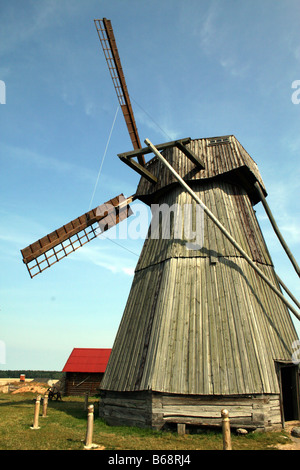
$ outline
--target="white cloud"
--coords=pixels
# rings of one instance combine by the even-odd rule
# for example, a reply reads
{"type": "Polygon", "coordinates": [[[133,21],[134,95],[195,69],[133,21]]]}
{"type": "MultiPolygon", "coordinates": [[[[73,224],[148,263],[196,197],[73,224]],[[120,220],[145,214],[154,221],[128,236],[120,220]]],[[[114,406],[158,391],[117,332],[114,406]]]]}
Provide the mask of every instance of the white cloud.
{"type": "Polygon", "coordinates": [[[288,217],[288,221],[287,219],[281,226],[282,231],[286,234],[291,243],[299,243],[300,235],[300,227],[299,223],[296,222],[296,220],[291,220],[291,217],[288,217]]]}
{"type": "Polygon", "coordinates": [[[219,2],[212,1],[206,15],[200,25],[198,23],[196,28],[194,28],[194,35],[200,38],[200,45],[203,52],[208,56],[212,56],[220,66],[234,77],[245,77],[249,70],[249,63],[244,62],[245,57],[239,57],[236,45],[232,38],[232,28],[228,29],[228,24],[223,21],[225,12],[219,2]]]}
{"type": "Polygon", "coordinates": [[[95,115],[96,107],[95,103],[91,101],[89,101],[85,103],[85,114],[88,116],[93,116],[95,115]]]}
{"type": "MultiPolygon", "coordinates": [[[[22,160],[26,166],[30,165],[38,169],[53,172],[60,174],[66,174],[70,177],[87,181],[91,183],[95,183],[98,169],[93,170],[66,160],[36,152],[27,148],[24,148],[11,145],[6,145],[2,145],[3,153],[10,159],[22,160]]],[[[110,188],[111,188],[112,184],[109,177],[103,174],[102,177],[102,184],[110,188]]]]}
{"type": "Polygon", "coordinates": [[[155,118],[150,115],[132,96],[131,98],[135,106],[136,104],[138,109],[134,110],[137,122],[142,125],[148,128],[152,136],[152,132],[159,133],[161,134],[163,139],[174,140],[177,138],[181,137],[180,132],[173,127],[173,123],[176,123],[176,118],[174,121],[174,112],[170,109],[172,105],[173,98],[171,94],[168,86],[166,86],[164,79],[159,79],[158,84],[158,94],[163,97],[160,101],[160,109],[156,109],[155,118]]]}
{"type": "Polygon", "coordinates": [[[241,64],[236,61],[233,57],[226,57],[220,59],[220,65],[229,72],[232,76],[237,77],[244,77],[246,76],[249,69],[249,65],[247,64],[241,64]]]}
{"type": "Polygon", "coordinates": [[[123,268],[123,272],[128,275],[131,276],[135,275],[134,274],[134,268],[123,268]]]}
{"type": "MultiPolygon", "coordinates": [[[[216,26],[215,26],[217,14],[216,2],[211,2],[207,15],[202,23],[200,27],[200,33],[201,45],[205,52],[210,53],[212,49],[214,42],[213,40],[216,36],[216,26]]],[[[198,33],[198,27],[197,30],[198,33]]]]}
{"type": "Polygon", "coordinates": [[[130,259],[126,253],[122,249],[120,245],[120,249],[115,247],[110,249],[105,245],[103,239],[103,246],[85,246],[81,248],[77,251],[77,257],[73,257],[73,260],[79,261],[90,262],[107,270],[115,274],[124,274],[127,276],[133,276],[136,262],[136,259],[133,254],[132,258],[135,259],[130,259]]]}
{"type": "Polygon", "coordinates": [[[15,15],[15,5],[10,5],[7,1],[7,10],[1,15],[6,14],[7,16],[14,15],[14,29],[11,28],[11,23],[3,21],[1,25],[1,32],[0,36],[1,48],[1,53],[7,53],[17,48],[19,49],[21,43],[24,47],[24,43],[32,38],[38,37],[40,31],[51,26],[53,18],[57,21],[58,16],[57,11],[59,2],[55,0],[49,0],[46,2],[31,2],[31,4],[23,8],[27,8],[27,14],[23,14],[21,10],[19,15],[15,15]],[[30,7],[32,7],[32,11],[30,13],[30,7]]]}

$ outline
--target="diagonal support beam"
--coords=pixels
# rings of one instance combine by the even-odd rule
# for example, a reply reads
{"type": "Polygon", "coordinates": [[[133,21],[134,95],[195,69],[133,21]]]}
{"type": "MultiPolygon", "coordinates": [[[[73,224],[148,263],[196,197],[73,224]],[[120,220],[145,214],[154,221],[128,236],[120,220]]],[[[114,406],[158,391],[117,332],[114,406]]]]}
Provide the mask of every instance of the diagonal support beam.
{"type": "Polygon", "coordinates": [[[158,179],[142,165],[134,160],[126,157],[120,157],[120,159],[131,168],[134,170],[139,174],[145,178],[151,183],[153,184],[157,183],[158,179]]]}
{"type": "Polygon", "coordinates": [[[204,161],[200,159],[193,151],[189,149],[184,145],[183,141],[179,140],[180,141],[176,141],[176,145],[179,150],[187,156],[196,166],[201,168],[204,169],[205,167],[204,161]]]}
{"type": "Polygon", "coordinates": [[[212,221],[216,224],[223,234],[247,261],[261,278],[264,280],[273,291],[283,302],[296,317],[300,321],[300,315],[294,307],[287,300],[282,293],[256,265],[253,261],[243,249],[235,240],[222,224],[218,220],[202,201],[189,186],[180,176],[155,147],[150,141],[150,140],[146,138],[145,143],[160,160],[171,172],[177,180],[186,190],[192,197],[202,208],[212,221]]]}
{"type": "MultiPolygon", "coordinates": [[[[146,155],[152,152],[152,151],[149,147],[145,147],[140,149],[119,154],[118,155],[119,158],[130,167],[153,184],[157,183],[158,179],[141,164],[132,159],[135,157],[139,158],[140,155],[146,155]]],[[[155,146],[157,150],[164,150],[171,147],[176,147],[190,159],[197,167],[201,169],[205,168],[205,164],[194,152],[186,147],[187,144],[191,142],[191,138],[190,137],[179,140],[172,141],[161,144],[155,146]]]]}
{"type": "Polygon", "coordinates": [[[281,286],[293,301],[298,307],[300,310],[300,303],[298,301],[288,288],[283,282],[279,276],[275,272],[277,280],[281,286]]]}
{"type": "Polygon", "coordinates": [[[300,277],[300,269],[295,259],[285,241],[279,229],[268,204],[261,188],[260,184],[256,181],[254,185],[258,192],[262,203],[269,219],[274,230],[281,244],[289,258],[293,266],[299,277],[300,277]]]}
{"type": "MultiPolygon", "coordinates": [[[[146,147],[140,149],[118,154],[119,158],[125,157],[128,158],[138,157],[141,154],[146,154],[144,155],[151,153],[152,151],[150,148],[146,147]]],[[[191,142],[191,138],[189,137],[187,138],[182,139],[175,141],[170,141],[165,143],[159,144],[155,146],[159,151],[167,149],[167,148],[176,146],[179,142],[183,145],[185,145],[191,142]]]]}

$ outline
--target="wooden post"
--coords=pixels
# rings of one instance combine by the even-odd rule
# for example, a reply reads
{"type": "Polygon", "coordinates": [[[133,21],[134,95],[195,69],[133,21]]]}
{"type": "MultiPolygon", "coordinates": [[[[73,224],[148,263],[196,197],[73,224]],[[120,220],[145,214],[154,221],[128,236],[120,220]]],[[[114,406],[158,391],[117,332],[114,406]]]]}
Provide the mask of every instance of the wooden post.
{"type": "Polygon", "coordinates": [[[97,448],[98,447],[97,445],[92,443],[93,438],[93,434],[94,414],[94,405],[89,405],[88,407],[87,424],[87,428],[86,435],[85,444],[84,448],[87,449],[97,448]]]}
{"type": "Polygon", "coordinates": [[[178,435],[185,435],[186,431],[186,425],[183,423],[178,423],[177,426],[177,431],[178,435]]]}
{"type": "Polygon", "coordinates": [[[47,392],[44,396],[43,405],[43,412],[42,416],[43,418],[47,417],[47,413],[48,399],[48,394],[47,392]]]}
{"type": "Polygon", "coordinates": [[[270,208],[266,200],[263,192],[259,183],[256,181],[254,185],[260,195],[261,201],[264,207],[275,232],[281,244],[293,265],[293,266],[299,277],[300,277],[300,269],[295,259],[292,254],[283,237],[276,223],[270,208]]]}
{"type": "Polygon", "coordinates": [[[85,392],[85,399],[84,406],[84,410],[87,410],[88,408],[88,402],[89,392],[85,392]]]}
{"type": "Polygon", "coordinates": [[[221,412],[222,420],[223,443],[223,450],[232,450],[231,440],[230,423],[229,416],[229,412],[225,409],[224,408],[221,412]]]}
{"type": "Polygon", "coordinates": [[[38,395],[36,399],[35,407],[34,418],[34,422],[32,427],[30,428],[33,429],[40,429],[39,425],[38,427],[39,415],[40,405],[41,395],[38,395]]]}

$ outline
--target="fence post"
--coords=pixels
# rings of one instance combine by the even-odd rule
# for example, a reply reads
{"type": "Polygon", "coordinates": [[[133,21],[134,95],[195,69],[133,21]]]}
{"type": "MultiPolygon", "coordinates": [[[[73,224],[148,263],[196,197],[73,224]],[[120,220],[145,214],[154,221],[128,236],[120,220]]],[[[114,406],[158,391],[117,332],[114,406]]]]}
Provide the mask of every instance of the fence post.
{"type": "Polygon", "coordinates": [[[84,410],[87,410],[88,408],[88,404],[89,392],[85,392],[85,399],[84,406],[84,410]]]}
{"type": "Polygon", "coordinates": [[[40,405],[41,395],[38,395],[36,399],[35,405],[34,418],[34,422],[32,427],[31,425],[31,429],[40,429],[39,425],[38,427],[39,415],[40,405]]]}
{"type": "Polygon", "coordinates": [[[177,431],[178,435],[185,435],[186,433],[186,424],[182,423],[177,423],[177,431]]]}
{"type": "Polygon", "coordinates": [[[44,396],[43,405],[43,412],[42,417],[47,417],[47,413],[48,399],[48,394],[47,392],[44,396]]]}
{"type": "Polygon", "coordinates": [[[229,412],[225,409],[224,408],[221,412],[222,420],[223,443],[223,450],[232,450],[231,440],[230,423],[229,416],[229,412]]]}
{"type": "Polygon", "coordinates": [[[89,405],[88,407],[87,424],[87,428],[86,435],[85,444],[84,448],[87,449],[97,448],[99,446],[97,445],[92,443],[93,438],[93,434],[94,414],[94,405],[89,405]]]}

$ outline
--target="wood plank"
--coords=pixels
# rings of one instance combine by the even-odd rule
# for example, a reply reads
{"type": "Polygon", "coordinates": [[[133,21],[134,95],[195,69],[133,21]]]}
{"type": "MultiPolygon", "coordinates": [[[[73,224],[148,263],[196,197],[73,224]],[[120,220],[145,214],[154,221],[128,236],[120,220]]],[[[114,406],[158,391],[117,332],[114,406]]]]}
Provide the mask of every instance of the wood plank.
{"type": "MultiPolygon", "coordinates": [[[[123,158],[130,158],[136,157],[141,154],[145,155],[153,152],[152,151],[148,146],[145,147],[140,149],[122,153],[118,154],[118,157],[122,159],[123,158]]],[[[175,147],[178,141],[174,140],[176,141],[172,141],[156,145],[157,150],[163,150],[171,147],[175,147]]],[[[186,138],[180,139],[181,144],[185,145],[191,142],[191,138],[190,137],[186,138]]]]}
{"type": "Polygon", "coordinates": [[[180,141],[176,141],[176,147],[188,157],[191,162],[192,162],[198,167],[202,169],[206,168],[205,167],[203,160],[202,160],[190,149],[185,146],[181,140],[180,141]]]}
{"type": "MultiPolygon", "coordinates": [[[[21,252],[23,256],[23,262],[27,264],[42,254],[67,240],[81,231],[99,221],[105,217],[105,209],[107,205],[109,214],[115,211],[117,205],[125,202],[126,200],[122,194],[93,210],[89,211],[76,219],[68,223],[25,248],[21,252]],[[97,208],[99,210],[97,216],[97,208]]],[[[129,205],[121,207],[120,212],[128,214],[128,216],[132,214],[132,212],[129,205]]]]}
{"type": "Polygon", "coordinates": [[[157,183],[158,179],[150,172],[143,166],[141,165],[137,162],[129,158],[120,156],[119,158],[127,165],[131,168],[133,169],[151,183],[153,184],[157,183]]]}

